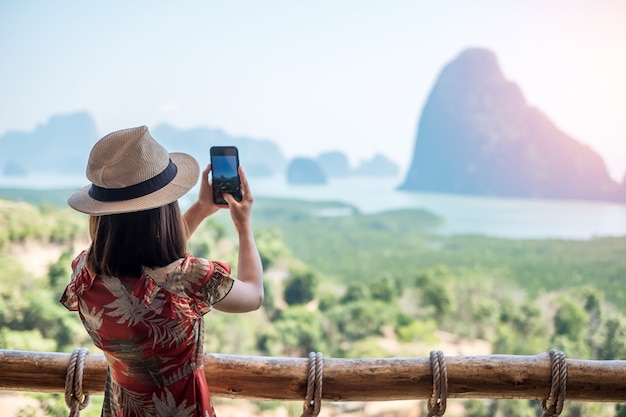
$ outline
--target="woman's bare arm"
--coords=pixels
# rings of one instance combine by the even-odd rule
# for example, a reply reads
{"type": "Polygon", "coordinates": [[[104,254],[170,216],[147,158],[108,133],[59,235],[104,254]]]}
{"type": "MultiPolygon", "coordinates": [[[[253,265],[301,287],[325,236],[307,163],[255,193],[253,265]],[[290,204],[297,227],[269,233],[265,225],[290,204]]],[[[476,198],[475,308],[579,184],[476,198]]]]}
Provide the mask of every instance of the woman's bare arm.
{"type": "Polygon", "coordinates": [[[251,221],[251,214],[253,199],[244,171],[239,167],[242,187],[242,198],[241,202],[236,201],[230,194],[225,194],[224,197],[228,204],[233,222],[239,238],[238,267],[238,275],[231,290],[228,295],[215,305],[216,309],[228,312],[244,312],[256,310],[260,307],[264,299],[263,278],[263,268],[254,237],[251,221]]]}

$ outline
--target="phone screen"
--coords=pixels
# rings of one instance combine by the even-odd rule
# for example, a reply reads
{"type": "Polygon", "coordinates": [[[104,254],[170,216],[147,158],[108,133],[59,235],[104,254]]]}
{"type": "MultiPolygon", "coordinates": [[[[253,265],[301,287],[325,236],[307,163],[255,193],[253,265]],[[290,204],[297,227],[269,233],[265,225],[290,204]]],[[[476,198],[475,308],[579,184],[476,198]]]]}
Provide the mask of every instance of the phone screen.
{"type": "Polygon", "coordinates": [[[238,169],[239,163],[237,150],[233,147],[216,147],[211,149],[212,178],[213,194],[213,199],[216,204],[227,204],[223,197],[224,192],[232,195],[237,201],[241,201],[241,194],[240,179],[238,173],[238,169]]]}

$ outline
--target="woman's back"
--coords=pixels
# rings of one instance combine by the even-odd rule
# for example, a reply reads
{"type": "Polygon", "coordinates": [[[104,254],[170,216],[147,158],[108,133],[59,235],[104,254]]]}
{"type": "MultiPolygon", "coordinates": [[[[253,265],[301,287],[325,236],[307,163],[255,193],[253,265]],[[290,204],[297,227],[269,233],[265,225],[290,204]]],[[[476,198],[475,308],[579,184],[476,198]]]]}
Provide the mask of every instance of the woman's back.
{"type": "Polygon", "coordinates": [[[86,172],[91,184],[72,194],[67,202],[71,207],[90,216],[91,246],[72,262],[73,276],[60,301],[69,309],[79,312],[83,324],[97,347],[103,351],[109,365],[102,415],[119,417],[150,416],[214,416],[203,367],[203,316],[213,308],[235,313],[259,309],[263,300],[263,271],[251,224],[252,196],[243,170],[239,167],[242,199],[236,200],[228,193],[222,194],[227,204],[215,202],[209,177],[210,164],[202,173],[198,199],[181,215],[177,201],[197,183],[200,168],[192,156],[181,153],[169,153],[151,135],[146,125],[110,133],[98,141],[91,150],[86,172]],[[238,279],[230,277],[230,266],[187,255],[187,241],[202,221],[221,209],[228,209],[238,237],[238,279]]]}
{"type": "Polygon", "coordinates": [[[229,291],[233,284],[228,265],[189,256],[159,268],[145,268],[141,278],[102,277],[91,273],[85,263],[87,252],[82,252],[72,263],[74,274],[61,301],[71,310],[78,310],[84,325],[97,347],[103,351],[109,365],[109,374],[106,381],[103,415],[148,416],[182,415],[187,416],[213,416],[213,412],[203,369],[203,315],[210,311],[214,303],[222,299],[229,291]]]}

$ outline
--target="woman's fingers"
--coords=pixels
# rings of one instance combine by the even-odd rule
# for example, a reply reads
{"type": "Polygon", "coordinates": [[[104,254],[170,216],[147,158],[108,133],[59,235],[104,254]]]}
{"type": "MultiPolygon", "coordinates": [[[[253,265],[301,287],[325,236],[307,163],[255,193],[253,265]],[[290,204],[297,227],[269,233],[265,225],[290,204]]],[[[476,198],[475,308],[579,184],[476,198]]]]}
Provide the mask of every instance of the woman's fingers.
{"type": "Polygon", "coordinates": [[[248,182],[247,178],[241,166],[240,165],[238,171],[240,178],[242,193],[242,197],[247,200],[252,201],[253,199],[248,182]]]}

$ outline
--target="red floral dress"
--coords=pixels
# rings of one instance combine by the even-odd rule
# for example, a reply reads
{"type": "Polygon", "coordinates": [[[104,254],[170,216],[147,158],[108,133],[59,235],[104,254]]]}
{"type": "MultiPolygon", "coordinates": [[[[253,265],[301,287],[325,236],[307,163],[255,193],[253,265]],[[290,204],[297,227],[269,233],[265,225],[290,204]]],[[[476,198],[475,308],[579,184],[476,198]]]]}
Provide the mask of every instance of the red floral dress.
{"type": "Polygon", "coordinates": [[[161,268],[146,268],[139,279],[123,279],[92,274],[85,264],[88,252],[84,251],[72,261],[73,276],[60,301],[71,311],[78,311],[83,324],[96,346],[103,351],[109,365],[106,381],[102,416],[123,417],[142,416],[215,417],[203,368],[203,316],[211,310],[213,305],[227,295],[233,284],[229,265],[188,256],[161,268]]]}

